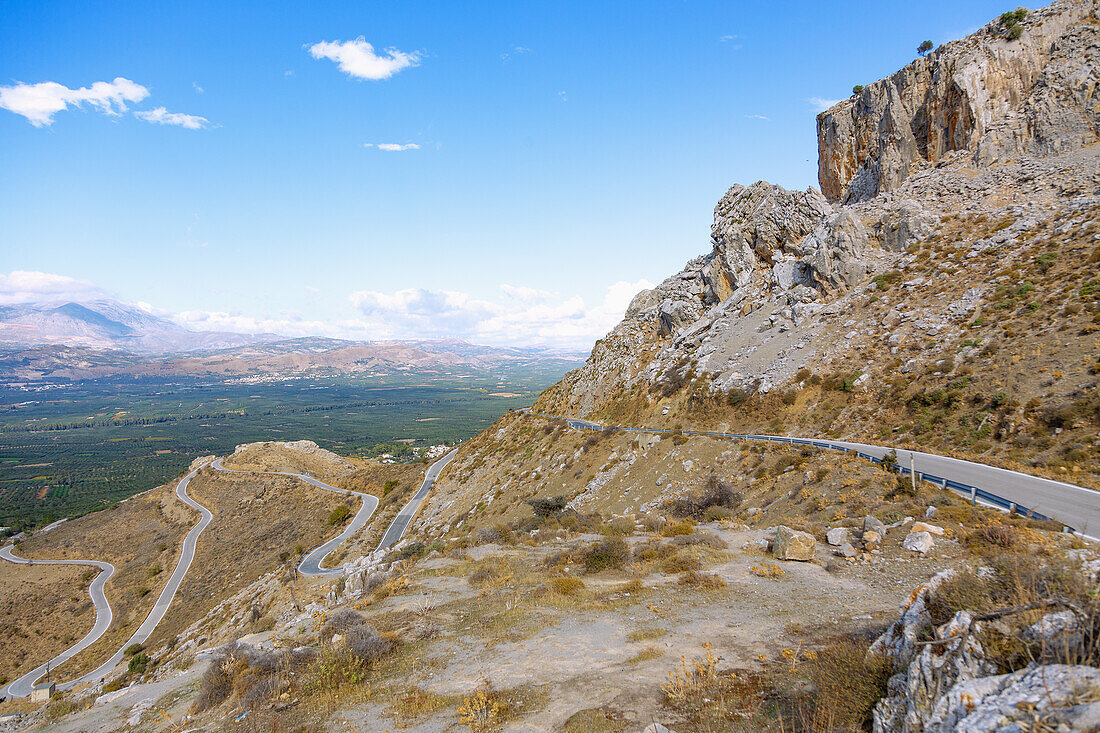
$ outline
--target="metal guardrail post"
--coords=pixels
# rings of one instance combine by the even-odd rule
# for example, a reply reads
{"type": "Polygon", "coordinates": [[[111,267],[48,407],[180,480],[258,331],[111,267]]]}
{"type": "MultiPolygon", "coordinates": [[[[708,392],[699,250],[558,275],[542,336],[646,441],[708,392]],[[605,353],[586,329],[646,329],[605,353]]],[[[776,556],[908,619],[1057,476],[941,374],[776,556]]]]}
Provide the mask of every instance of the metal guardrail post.
{"type": "MultiPolygon", "coordinates": [[[[976,506],[977,492],[977,487],[972,486],[970,492],[971,504],[976,506]]],[[[946,485],[946,478],[945,483],[946,485]]]]}

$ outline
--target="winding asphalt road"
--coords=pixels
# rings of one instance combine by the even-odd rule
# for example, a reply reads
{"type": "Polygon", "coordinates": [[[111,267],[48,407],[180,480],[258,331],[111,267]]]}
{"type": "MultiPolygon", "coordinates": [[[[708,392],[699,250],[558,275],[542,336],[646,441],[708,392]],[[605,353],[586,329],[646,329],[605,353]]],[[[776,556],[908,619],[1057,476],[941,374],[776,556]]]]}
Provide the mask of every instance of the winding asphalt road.
{"type": "Polygon", "coordinates": [[[582,419],[539,414],[524,408],[518,412],[545,418],[565,420],[573,429],[589,429],[600,430],[612,428],[629,432],[694,435],[801,445],[854,453],[864,458],[878,462],[892,452],[896,455],[898,468],[903,474],[913,470],[918,478],[968,495],[979,502],[1018,513],[1040,515],[1058,521],[1090,539],[1100,539],[1100,492],[1062,482],[974,462],[922,452],[846,441],[780,436],[608,426],[582,419]]]}
{"type": "MultiPolygon", "coordinates": [[[[213,518],[211,512],[190,498],[185,491],[189,482],[205,464],[187,474],[178,484],[175,493],[179,499],[200,512],[201,518],[184,539],[180,557],[172,574],[147,617],[130,638],[105,662],[94,670],[74,680],[57,685],[58,689],[67,690],[80,683],[101,679],[123,659],[126,647],[146,641],[167,612],[194,558],[196,544],[199,536],[213,518]]],[[[31,561],[18,558],[11,554],[11,546],[0,549],[0,556],[12,562],[32,564],[79,564],[96,566],[101,570],[88,589],[96,609],[96,620],[94,626],[82,640],[44,664],[10,683],[0,694],[16,697],[24,697],[30,694],[35,684],[49,669],[53,669],[97,641],[112,623],[113,613],[104,591],[104,585],[116,569],[111,564],[97,561],[31,561]]]]}
{"type": "Polygon", "coordinates": [[[308,552],[299,564],[298,569],[305,576],[323,576],[338,575],[343,572],[342,568],[325,569],[321,567],[323,560],[337,547],[364,527],[378,506],[378,498],[369,494],[337,488],[319,481],[305,474],[282,472],[267,472],[230,469],[223,466],[222,459],[217,459],[210,465],[217,470],[233,473],[244,474],[280,475],[299,479],[318,488],[338,493],[359,497],[363,504],[343,532],[308,552]]]}
{"type": "Polygon", "coordinates": [[[452,450],[430,466],[421,487],[408,503],[404,506],[388,527],[379,544],[377,549],[388,549],[401,539],[422,502],[430,491],[441,470],[452,461],[457,454],[457,448],[452,450]]]}
{"type": "MultiPolygon", "coordinates": [[[[200,470],[208,465],[217,470],[232,473],[253,473],[279,475],[297,478],[317,488],[360,497],[363,505],[343,532],[307,553],[299,565],[299,572],[309,576],[329,576],[342,574],[342,568],[327,569],[321,567],[322,562],[335,548],[364,527],[377,508],[378,499],[372,495],[333,487],[304,474],[248,471],[225,468],[221,458],[192,470],[178,483],[175,494],[180,500],[199,511],[202,516],[185,537],[179,560],[171,576],[144,622],[113,656],[94,670],[74,680],[56,685],[61,690],[70,689],[78,684],[101,679],[124,659],[126,649],[133,644],[146,642],[168,611],[193,561],[198,537],[214,517],[212,513],[187,495],[186,490],[190,481],[200,470]]],[[[113,612],[104,592],[104,585],[116,570],[110,563],[95,561],[28,560],[13,555],[14,544],[0,549],[0,558],[19,564],[68,564],[93,566],[101,570],[88,589],[96,610],[96,621],[91,630],[77,643],[0,690],[0,697],[27,697],[46,672],[69,660],[96,642],[112,624],[113,612]]],[[[427,495],[440,472],[457,454],[456,448],[429,467],[422,486],[386,530],[380,548],[388,548],[398,541],[405,532],[419,505],[427,495]]],[[[40,533],[56,527],[60,521],[43,528],[40,533]]]]}
{"type": "Polygon", "coordinates": [[[13,545],[0,549],[0,557],[14,563],[33,565],[61,564],[68,565],[86,565],[96,567],[100,571],[89,587],[89,593],[96,609],[96,618],[92,629],[78,642],[37,668],[17,679],[0,692],[0,697],[23,697],[29,695],[35,683],[48,671],[67,661],[97,641],[109,627],[113,619],[113,613],[103,591],[104,584],[115,572],[114,566],[109,563],[97,561],[34,561],[17,557],[12,553],[13,545]]]}

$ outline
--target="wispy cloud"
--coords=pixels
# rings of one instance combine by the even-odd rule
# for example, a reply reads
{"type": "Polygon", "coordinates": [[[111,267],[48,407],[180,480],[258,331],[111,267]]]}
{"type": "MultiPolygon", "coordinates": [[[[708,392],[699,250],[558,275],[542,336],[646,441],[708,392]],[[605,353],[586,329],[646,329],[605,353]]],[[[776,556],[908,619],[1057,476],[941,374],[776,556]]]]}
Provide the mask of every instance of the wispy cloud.
{"type": "Polygon", "coordinates": [[[212,126],[207,118],[195,115],[168,112],[165,107],[159,107],[148,111],[134,111],[135,117],[154,124],[177,126],[194,130],[206,128],[212,126]]]}
{"type": "Polygon", "coordinates": [[[406,289],[388,293],[376,291],[358,291],[348,298],[361,315],[359,326],[375,338],[419,338],[458,337],[481,343],[522,345],[545,344],[566,347],[587,347],[610,330],[621,319],[634,294],[653,285],[642,279],[636,282],[617,282],[608,287],[601,302],[589,305],[579,296],[568,297],[524,286],[502,285],[501,292],[505,297],[496,299],[476,298],[464,292],[420,289],[406,289]]]}
{"type": "Polygon", "coordinates": [[[421,146],[415,143],[398,144],[396,143],[365,143],[364,147],[369,148],[373,147],[383,151],[396,152],[411,150],[419,150],[421,146]]]}
{"type": "Polygon", "coordinates": [[[745,114],[744,116],[749,119],[754,119],[766,121],[770,121],[770,118],[766,116],[758,114],[745,114]]]}
{"type": "Polygon", "coordinates": [[[826,99],[818,96],[814,96],[807,99],[810,105],[814,107],[817,112],[821,112],[825,111],[839,103],[842,100],[834,99],[826,99]]]}
{"type": "Polygon", "coordinates": [[[419,65],[420,55],[416,52],[407,53],[394,48],[388,48],[381,54],[376,53],[373,46],[361,36],[352,41],[319,42],[307,47],[314,59],[326,58],[337,63],[340,69],[349,75],[359,79],[376,80],[384,80],[407,68],[419,65]]]}
{"type": "Polygon", "coordinates": [[[568,97],[567,92],[563,90],[558,92],[558,95],[561,101],[566,102],[568,102],[568,97]]]}
{"type": "Polygon", "coordinates": [[[732,50],[739,50],[742,48],[742,44],[736,40],[740,37],[736,34],[728,34],[720,37],[720,43],[729,44],[732,50]]]}
{"type": "Polygon", "coordinates": [[[79,107],[86,103],[94,107],[104,114],[118,116],[127,111],[127,103],[138,103],[150,95],[148,89],[128,79],[117,77],[111,82],[96,82],[89,86],[73,89],[55,82],[45,82],[34,84],[18,83],[12,86],[0,87],[0,107],[25,117],[32,125],[39,127],[52,125],[55,114],[66,109],[70,106],[79,107]]]}
{"type": "Polygon", "coordinates": [[[38,271],[15,270],[5,274],[0,272],[0,304],[8,305],[17,303],[50,302],[69,300],[88,300],[105,296],[105,292],[100,288],[91,282],[63,275],[38,271]]]}
{"type": "Polygon", "coordinates": [[[194,90],[199,94],[203,94],[205,90],[202,86],[200,86],[197,82],[193,82],[192,85],[194,90]]]}
{"type": "Polygon", "coordinates": [[[530,53],[531,49],[527,47],[519,45],[515,45],[501,55],[501,61],[508,62],[514,56],[516,56],[530,53]]]}

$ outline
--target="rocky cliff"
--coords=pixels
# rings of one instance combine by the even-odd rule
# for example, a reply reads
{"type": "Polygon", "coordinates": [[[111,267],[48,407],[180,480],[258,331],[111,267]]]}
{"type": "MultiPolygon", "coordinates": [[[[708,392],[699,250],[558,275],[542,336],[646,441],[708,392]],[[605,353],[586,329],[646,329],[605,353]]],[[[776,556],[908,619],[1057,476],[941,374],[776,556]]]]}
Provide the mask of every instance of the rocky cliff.
{"type": "MultiPolygon", "coordinates": [[[[1012,33],[1000,18],[968,37],[945,45],[818,117],[821,190],[791,191],[764,182],[733,186],[715,207],[709,252],[687,263],[682,271],[635,298],[621,323],[595,346],[590,360],[542,397],[539,407],[562,414],[598,415],[627,394],[666,397],[690,381],[714,394],[763,393],[792,382],[799,370],[868,371],[876,358],[857,336],[882,330],[892,358],[907,350],[895,326],[908,321],[945,344],[966,342],[962,312],[975,313],[996,290],[987,284],[1013,278],[997,269],[1048,243],[1047,226],[1062,225],[1100,200],[1100,146],[1096,146],[1100,106],[1093,94],[1100,74],[1100,24],[1097,1],[1063,0],[1036,12],[1013,14],[1012,33]],[[913,295],[932,285],[927,298],[909,297],[906,311],[898,304],[879,312],[889,299],[879,294],[900,279],[913,295]],[[999,260],[973,259],[994,245],[999,260]],[[946,249],[919,256],[923,247],[946,249]]],[[[913,354],[921,362],[931,355],[913,354]]]]}
{"type": "Polygon", "coordinates": [[[1095,0],[1062,0],[1022,18],[998,18],[967,38],[947,43],[885,79],[863,87],[859,93],[818,116],[819,177],[822,193],[832,202],[866,201],[883,192],[896,190],[911,173],[936,163],[953,151],[966,151],[973,167],[986,167],[1022,157],[1055,155],[1096,143],[1100,132],[1100,107],[1096,99],[1100,29],[1095,0]]]}

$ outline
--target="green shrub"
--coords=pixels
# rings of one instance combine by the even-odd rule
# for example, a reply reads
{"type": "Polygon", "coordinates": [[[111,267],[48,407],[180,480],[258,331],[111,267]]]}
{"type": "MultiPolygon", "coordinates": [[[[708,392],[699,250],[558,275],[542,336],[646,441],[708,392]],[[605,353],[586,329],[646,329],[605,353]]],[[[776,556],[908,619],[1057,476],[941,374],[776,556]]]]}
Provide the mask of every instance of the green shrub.
{"type": "Polygon", "coordinates": [[[342,504],[333,509],[326,522],[330,525],[334,525],[343,524],[353,514],[348,506],[342,504]]]}
{"type": "Polygon", "coordinates": [[[586,572],[593,573],[609,569],[620,569],[624,567],[630,556],[629,547],[621,537],[609,537],[593,544],[583,554],[583,562],[586,572]]]}
{"type": "Polygon", "coordinates": [[[128,665],[128,673],[132,675],[139,675],[144,674],[150,661],[148,655],[143,652],[139,652],[130,658],[128,665]]]}
{"type": "Polygon", "coordinates": [[[567,502],[565,496],[558,496],[551,498],[541,498],[529,499],[527,502],[531,507],[536,516],[540,518],[549,518],[559,515],[565,509],[567,502]]]}
{"type": "Polygon", "coordinates": [[[131,657],[143,651],[145,647],[140,643],[133,643],[127,647],[124,651],[124,656],[131,657]]]}
{"type": "Polygon", "coordinates": [[[417,558],[427,554],[428,550],[426,544],[422,542],[412,542],[404,547],[399,553],[399,557],[403,559],[417,558]]]}

